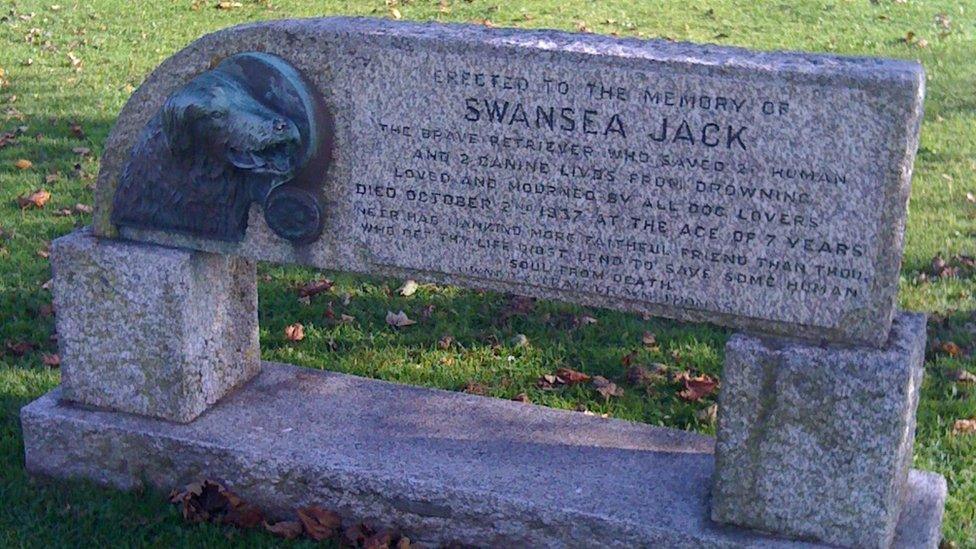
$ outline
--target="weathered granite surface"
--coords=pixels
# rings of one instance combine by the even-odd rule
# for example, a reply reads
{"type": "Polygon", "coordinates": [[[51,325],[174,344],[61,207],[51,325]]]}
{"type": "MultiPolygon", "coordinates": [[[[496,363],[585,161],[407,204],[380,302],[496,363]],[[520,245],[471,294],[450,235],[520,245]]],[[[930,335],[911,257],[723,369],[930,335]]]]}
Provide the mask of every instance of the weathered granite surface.
{"type": "Polygon", "coordinates": [[[737,524],[793,536],[858,547],[887,547],[894,535],[912,458],[916,412],[923,373],[926,321],[923,314],[901,313],[896,318],[888,344],[882,349],[843,349],[736,334],[728,342],[719,405],[712,519],[737,524]]]}
{"type": "Polygon", "coordinates": [[[171,92],[231,54],[253,49],[277,55],[300,69],[320,92],[335,121],[333,160],[320,182],[327,199],[324,236],[310,245],[293,245],[271,233],[255,204],[244,241],[228,243],[131,228],[121,231],[127,237],[281,262],[439,281],[805,337],[883,345],[893,316],[912,166],[922,109],[924,77],[920,65],[905,61],[778,53],[576,34],[336,18],[264,22],[236,27],[205,36],[164,62],[137,90],[123,110],[104,150],[97,192],[95,230],[101,235],[115,235],[109,212],[121,168],[140,132],[171,92]]]}
{"type": "MultiPolygon", "coordinates": [[[[402,529],[415,542],[528,547],[816,547],[813,543],[794,542],[710,521],[708,515],[710,480],[713,470],[712,439],[691,433],[478,396],[407,386],[265,362],[260,375],[189,424],[183,425],[115,412],[95,411],[60,403],[60,388],[21,409],[27,467],[32,473],[62,478],[86,478],[125,489],[149,484],[165,490],[202,477],[221,479],[247,499],[281,515],[303,505],[318,504],[338,509],[344,515],[402,529]]],[[[909,475],[908,498],[894,547],[936,547],[946,485],[938,475],[914,471],[909,475]]]]}
{"type": "Polygon", "coordinates": [[[260,369],[255,265],[253,261],[197,251],[97,238],[82,229],[52,242],[53,293],[62,371],[62,397],[68,400],[181,422],[191,421],[230,390],[242,384],[260,369]]]}

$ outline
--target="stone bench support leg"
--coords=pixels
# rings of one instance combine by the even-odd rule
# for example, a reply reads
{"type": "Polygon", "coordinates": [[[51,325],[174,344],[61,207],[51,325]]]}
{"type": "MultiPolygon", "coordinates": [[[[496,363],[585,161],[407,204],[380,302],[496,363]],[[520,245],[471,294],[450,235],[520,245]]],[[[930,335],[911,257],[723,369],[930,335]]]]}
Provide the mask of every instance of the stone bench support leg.
{"type": "Polygon", "coordinates": [[[260,370],[255,262],[248,260],[209,253],[97,238],[86,231],[79,231],[53,241],[51,254],[58,338],[62,362],[62,386],[64,399],[87,405],[155,417],[178,422],[190,422],[228,392],[251,378],[260,370]]]}
{"type": "Polygon", "coordinates": [[[779,534],[855,547],[888,547],[893,539],[912,459],[916,411],[923,371],[926,320],[923,314],[898,314],[888,342],[883,349],[827,347],[794,341],[735,334],[727,344],[723,384],[720,397],[712,510],[712,519],[779,534]]]}

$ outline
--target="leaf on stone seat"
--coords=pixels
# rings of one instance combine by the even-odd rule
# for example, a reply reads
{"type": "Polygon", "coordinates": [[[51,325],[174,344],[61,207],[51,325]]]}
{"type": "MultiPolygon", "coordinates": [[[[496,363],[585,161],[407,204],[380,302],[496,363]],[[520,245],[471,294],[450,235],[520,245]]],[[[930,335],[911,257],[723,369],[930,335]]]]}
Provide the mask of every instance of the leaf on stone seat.
{"type": "Polygon", "coordinates": [[[333,511],[316,506],[310,506],[298,510],[297,514],[307,536],[316,541],[321,541],[335,536],[339,531],[341,527],[341,517],[333,511]]]}

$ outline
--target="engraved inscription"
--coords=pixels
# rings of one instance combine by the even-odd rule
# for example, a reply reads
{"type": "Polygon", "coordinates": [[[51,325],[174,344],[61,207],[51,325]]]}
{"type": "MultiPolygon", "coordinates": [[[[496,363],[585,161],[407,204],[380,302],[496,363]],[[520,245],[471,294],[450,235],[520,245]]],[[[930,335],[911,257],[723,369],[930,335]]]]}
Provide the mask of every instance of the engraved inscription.
{"type": "Polygon", "coordinates": [[[370,181],[354,177],[345,190],[357,214],[357,235],[378,263],[652,303],[830,327],[837,317],[865,306],[870,296],[882,183],[878,168],[868,162],[879,141],[873,125],[856,126],[849,121],[872,116],[871,98],[856,89],[792,86],[757,88],[719,77],[659,74],[609,67],[590,70],[546,64],[530,70],[486,58],[474,68],[469,59],[445,55],[397,53],[396,59],[378,52],[370,61],[377,78],[398,82],[397,94],[365,94],[359,99],[364,113],[359,147],[374,167],[370,181]],[[836,147],[858,133],[865,150],[844,152],[836,147]],[[845,117],[830,117],[827,102],[844,104],[845,117]],[[840,230],[844,226],[863,227],[863,231],[840,230]],[[852,192],[876,186],[879,192],[852,192]]]}

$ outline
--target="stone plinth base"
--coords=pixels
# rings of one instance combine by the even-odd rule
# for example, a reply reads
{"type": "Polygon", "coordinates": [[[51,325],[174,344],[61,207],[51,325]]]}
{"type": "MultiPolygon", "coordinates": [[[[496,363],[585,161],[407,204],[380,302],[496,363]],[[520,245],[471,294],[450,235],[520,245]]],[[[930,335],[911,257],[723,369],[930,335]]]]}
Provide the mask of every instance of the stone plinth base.
{"type": "Polygon", "coordinates": [[[255,262],[235,257],[95,237],[87,230],[79,230],[52,242],[53,291],[61,364],[63,398],[90,405],[188,423],[232,389],[246,381],[260,369],[255,262]]]}
{"type": "MultiPolygon", "coordinates": [[[[87,409],[59,402],[59,389],[26,406],[21,413],[28,469],[33,473],[62,478],[86,478],[125,489],[147,484],[166,491],[202,477],[220,479],[249,500],[280,516],[303,505],[318,504],[337,509],[345,515],[400,529],[413,540],[431,543],[455,542],[483,546],[815,547],[710,521],[709,495],[714,464],[711,438],[695,434],[490,398],[407,386],[265,362],[259,375],[187,425],[122,413],[87,409]]],[[[895,543],[897,547],[936,547],[947,487],[940,475],[912,471],[895,543]]]]}
{"type": "Polygon", "coordinates": [[[797,537],[817,539],[844,546],[883,548],[890,545],[899,517],[912,458],[916,412],[923,372],[926,324],[923,314],[900,313],[894,321],[888,343],[882,348],[820,346],[796,341],[736,334],[728,341],[719,408],[717,435],[715,489],[712,516],[715,520],[797,537]]]}

